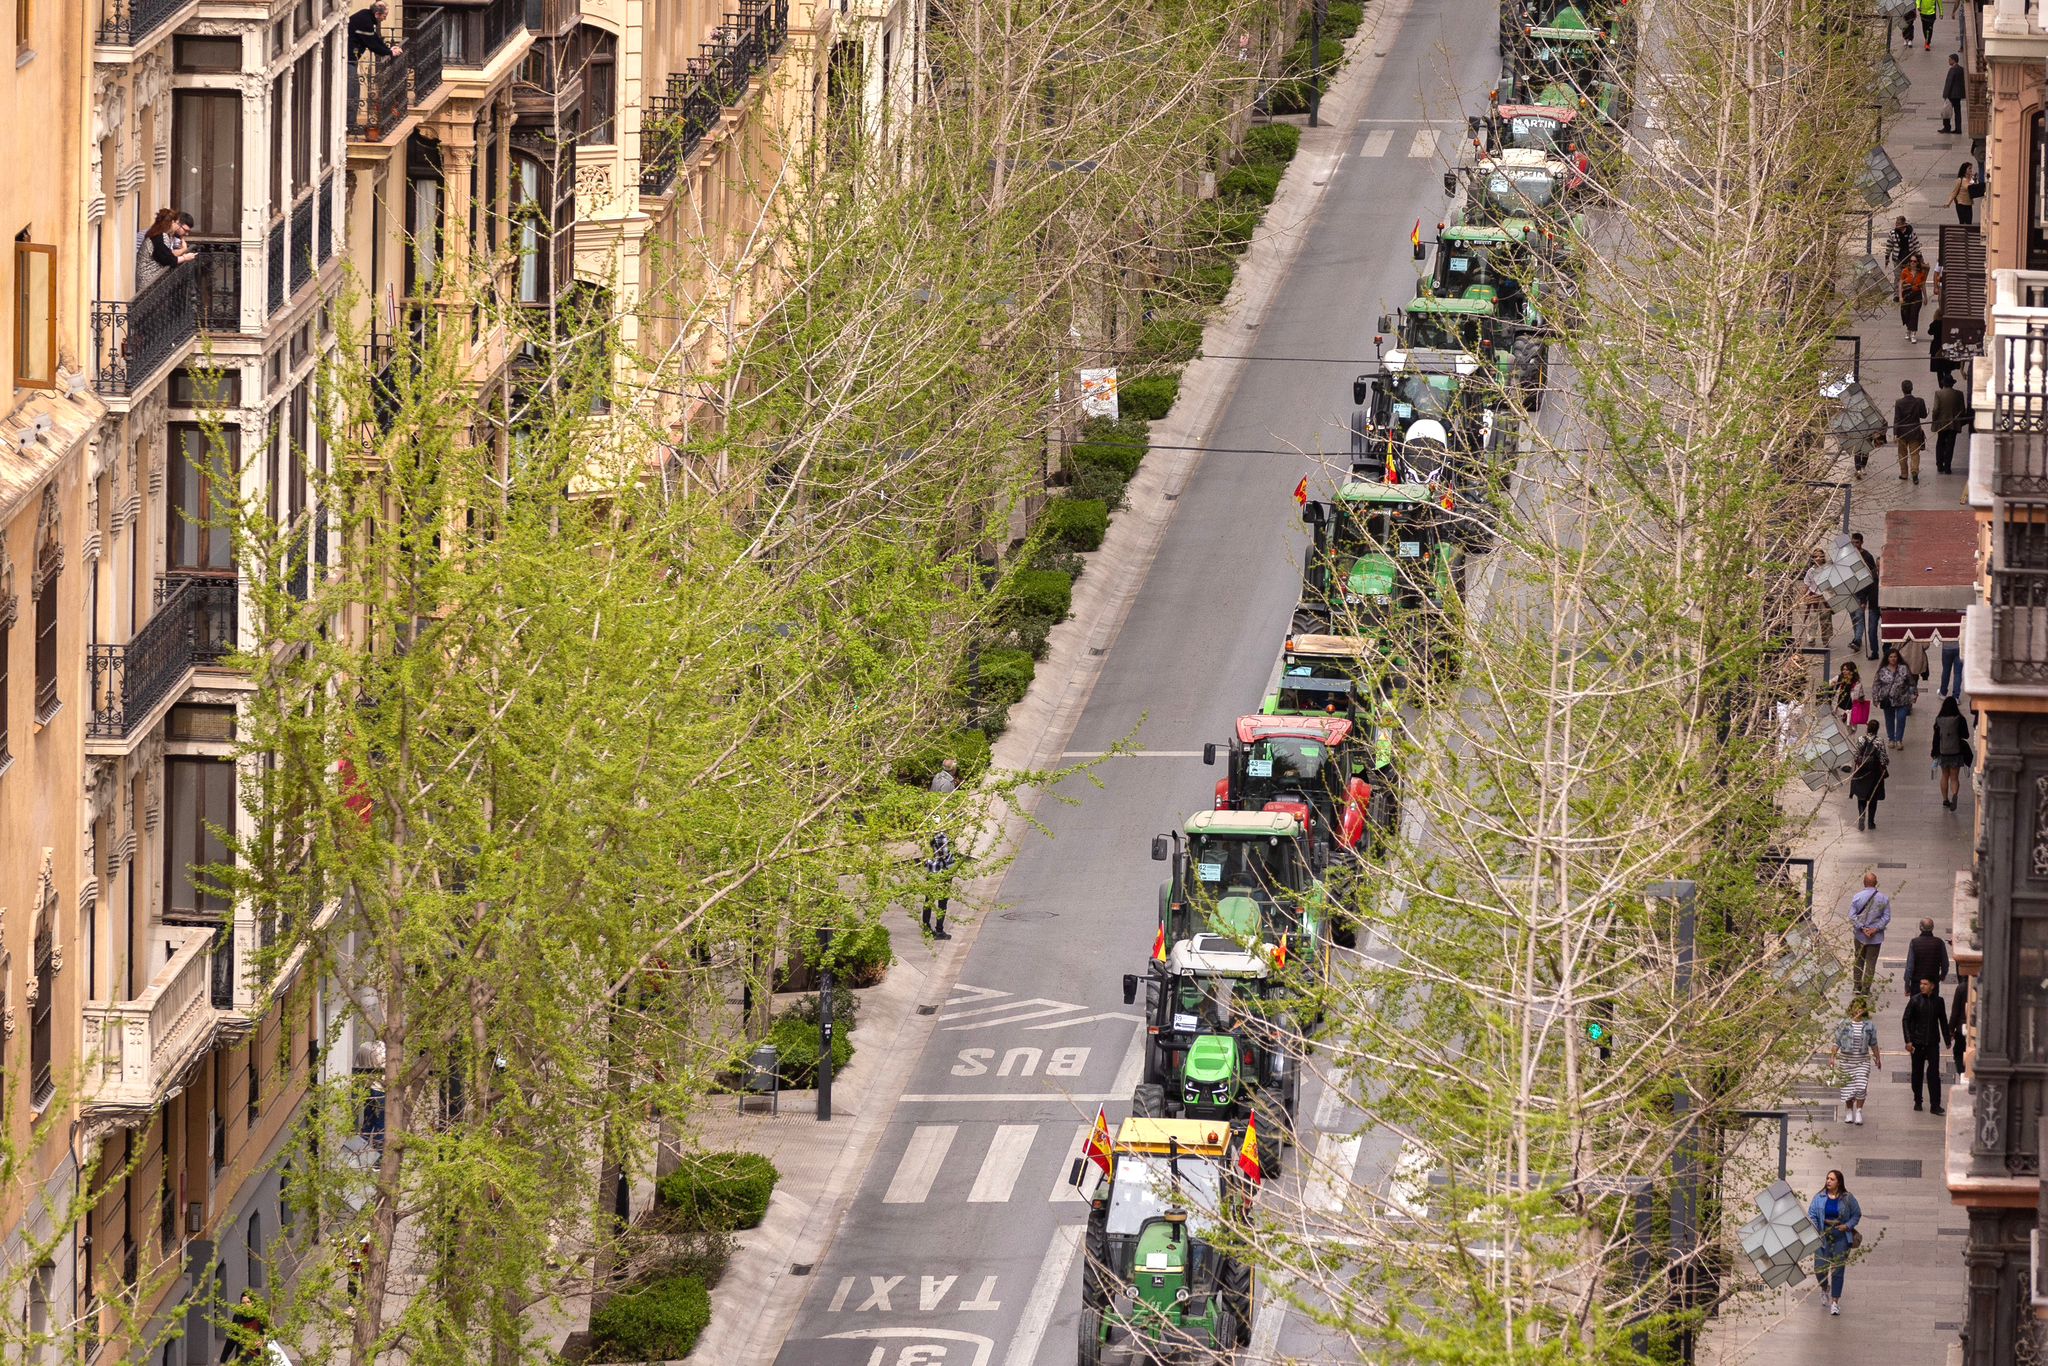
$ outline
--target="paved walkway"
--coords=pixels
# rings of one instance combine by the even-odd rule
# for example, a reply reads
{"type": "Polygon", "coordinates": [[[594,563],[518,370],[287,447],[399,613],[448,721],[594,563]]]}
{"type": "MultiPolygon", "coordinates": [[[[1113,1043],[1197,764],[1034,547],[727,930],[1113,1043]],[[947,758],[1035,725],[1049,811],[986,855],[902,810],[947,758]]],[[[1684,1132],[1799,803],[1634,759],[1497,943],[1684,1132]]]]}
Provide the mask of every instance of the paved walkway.
{"type": "MultiPolygon", "coordinates": [[[[1814,1082],[1797,1095],[1789,1181],[1804,1199],[1812,1196],[1829,1168],[1840,1168],[1864,1209],[1865,1247],[1848,1272],[1841,1318],[1828,1316],[1810,1278],[1782,1292],[1766,1292],[1715,1323],[1698,1356],[1704,1364],[1769,1366],[1940,1366],[1956,1341],[1964,1311],[1966,1214],[1950,1202],[1943,1179],[1943,1121],[1913,1108],[1900,1026],[1903,955],[1923,915],[1948,939],[1956,870],[1968,868],[1976,805],[1966,782],[1957,813],[1942,810],[1928,757],[1939,670],[1938,651],[1893,766],[1877,832],[1857,832],[1845,783],[1822,795],[1801,852],[1816,859],[1815,919],[1827,940],[1848,954],[1846,900],[1874,870],[1895,904],[1872,1007],[1885,1065],[1874,1070],[1864,1126],[1843,1125],[1825,1078],[1825,1038],[1820,1041],[1814,1082]]],[[[1955,220],[1944,204],[1958,164],[1969,157],[1967,139],[1939,134],[1938,94],[1948,55],[1958,44],[1955,20],[1941,19],[1933,52],[1897,43],[1895,52],[1913,84],[1886,143],[1905,180],[1893,209],[1914,224],[1931,263],[1938,224],[1955,220]]],[[[1853,481],[1851,524],[1882,559],[1886,513],[1898,509],[1956,509],[1966,479],[1968,438],[1958,445],[1956,474],[1936,476],[1930,437],[1918,486],[1898,481],[1894,445],[1881,448],[1860,480],[1845,466],[1835,477],[1853,481]]],[[[1860,318],[1864,383],[1887,417],[1903,379],[1932,400],[1926,340],[1909,347],[1895,307],[1860,318]]],[[[1852,657],[1849,639],[1845,617],[1837,615],[1830,672],[1852,657]]],[[[1790,801],[1795,813],[1814,808],[1802,789],[1790,801]]]]}

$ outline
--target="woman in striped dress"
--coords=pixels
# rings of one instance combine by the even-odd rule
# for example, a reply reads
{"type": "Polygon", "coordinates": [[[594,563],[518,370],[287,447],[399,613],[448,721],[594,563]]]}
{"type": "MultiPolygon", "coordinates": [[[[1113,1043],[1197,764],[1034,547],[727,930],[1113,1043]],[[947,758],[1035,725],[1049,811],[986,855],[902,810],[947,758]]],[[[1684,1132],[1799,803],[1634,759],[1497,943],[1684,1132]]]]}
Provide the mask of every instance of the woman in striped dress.
{"type": "Polygon", "coordinates": [[[1851,1000],[1847,1019],[1838,1026],[1831,1054],[1834,1063],[1846,1076],[1839,1093],[1844,1106],[1843,1122],[1861,1126],[1871,1068],[1882,1064],[1876,1027],[1869,1019],[1869,1008],[1866,999],[1859,995],[1851,1000]]]}

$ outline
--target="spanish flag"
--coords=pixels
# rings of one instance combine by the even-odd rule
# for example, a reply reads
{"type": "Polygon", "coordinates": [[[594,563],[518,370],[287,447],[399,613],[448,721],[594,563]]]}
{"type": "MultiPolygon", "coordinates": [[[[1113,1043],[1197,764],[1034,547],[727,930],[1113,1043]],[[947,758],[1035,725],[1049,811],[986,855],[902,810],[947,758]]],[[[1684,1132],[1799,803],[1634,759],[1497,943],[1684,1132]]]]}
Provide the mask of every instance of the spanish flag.
{"type": "Polygon", "coordinates": [[[1156,937],[1151,956],[1153,961],[1164,962],[1167,958],[1165,929],[1162,922],[1156,937]]]}
{"type": "Polygon", "coordinates": [[[1300,505],[1305,506],[1307,501],[1308,481],[1305,475],[1297,485],[1294,491],[1294,500],[1300,505]]]}
{"type": "Polygon", "coordinates": [[[1110,1132],[1106,1119],[1106,1111],[1100,1104],[1082,1155],[1101,1169],[1106,1178],[1112,1174],[1112,1153],[1110,1132]]]}
{"type": "Polygon", "coordinates": [[[1255,1183],[1263,1183],[1263,1173],[1257,1149],[1256,1115],[1249,1115],[1237,1162],[1241,1171],[1255,1183]]]}
{"type": "Polygon", "coordinates": [[[1283,938],[1277,945],[1274,957],[1275,968],[1285,968],[1288,954],[1288,947],[1286,942],[1283,938]]]}
{"type": "Polygon", "coordinates": [[[1420,221],[1418,218],[1411,233],[1411,248],[1420,248],[1422,241],[1420,234],[1420,221]]]}

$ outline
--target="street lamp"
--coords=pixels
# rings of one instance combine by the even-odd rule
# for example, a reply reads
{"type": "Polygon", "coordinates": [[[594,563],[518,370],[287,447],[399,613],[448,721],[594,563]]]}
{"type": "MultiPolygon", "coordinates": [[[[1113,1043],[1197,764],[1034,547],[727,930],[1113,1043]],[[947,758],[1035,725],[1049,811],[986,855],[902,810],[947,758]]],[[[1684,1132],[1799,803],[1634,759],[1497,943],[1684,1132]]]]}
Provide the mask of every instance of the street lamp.
{"type": "Polygon", "coordinates": [[[1804,1275],[1803,1263],[1820,1247],[1821,1236],[1807,1216],[1806,1209],[1788,1183],[1781,1179],[1755,1197],[1759,1214],[1741,1228],[1738,1237],[1740,1247],[1765,1284],[1774,1289],[1793,1284],[1804,1275]]]}

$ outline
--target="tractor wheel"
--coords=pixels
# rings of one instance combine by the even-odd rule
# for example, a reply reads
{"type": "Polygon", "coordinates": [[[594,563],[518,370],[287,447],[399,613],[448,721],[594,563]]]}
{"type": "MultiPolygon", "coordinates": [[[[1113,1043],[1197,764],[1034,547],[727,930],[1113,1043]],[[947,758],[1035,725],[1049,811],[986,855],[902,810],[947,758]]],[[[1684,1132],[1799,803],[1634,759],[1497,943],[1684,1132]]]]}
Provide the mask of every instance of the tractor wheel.
{"type": "Polygon", "coordinates": [[[1355,948],[1357,936],[1355,923],[1349,915],[1343,912],[1339,912],[1332,917],[1332,936],[1338,946],[1348,949],[1355,948]]]}
{"type": "Polygon", "coordinates": [[[1077,1366],[1099,1366],[1102,1359],[1102,1312],[1098,1308],[1084,1307],[1079,1317],[1077,1366]]]}
{"type": "Polygon", "coordinates": [[[1158,1084],[1141,1084],[1134,1089],[1132,1101],[1132,1117],[1153,1118],[1166,1118],[1165,1087],[1158,1084]]]}
{"type": "Polygon", "coordinates": [[[1529,411],[1534,412],[1541,408],[1544,364],[1544,346],[1541,340],[1533,335],[1523,334],[1515,338],[1512,349],[1512,368],[1517,388],[1520,392],[1529,411]]]}
{"type": "Polygon", "coordinates": [[[1252,1274],[1248,1265],[1229,1259],[1224,1264],[1220,1276],[1223,1299],[1230,1308],[1238,1324],[1237,1346],[1249,1345],[1252,1325],[1252,1274]]]}
{"type": "Polygon", "coordinates": [[[1234,1310],[1226,1305],[1217,1314],[1214,1341],[1204,1345],[1208,1351],[1220,1354],[1233,1352],[1236,1347],[1246,1345],[1249,1339],[1234,1310]]]}
{"type": "Polygon", "coordinates": [[[1367,840],[1370,847],[1377,848],[1381,841],[1391,840],[1396,833],[1398,818],[1398,809],[1390,784],[1382,781],[1374,783],[1367,813],[1367,840]]]}
{"type": "Polygon", "coordinates": [[[1102,1220],[1092,1217],[1084,1227],[1083,1304],[1085,1308],[1100,1310],[1114,1298],[1116,1281],[1109,1267],[1106,1228],[1102,1220]]]}

